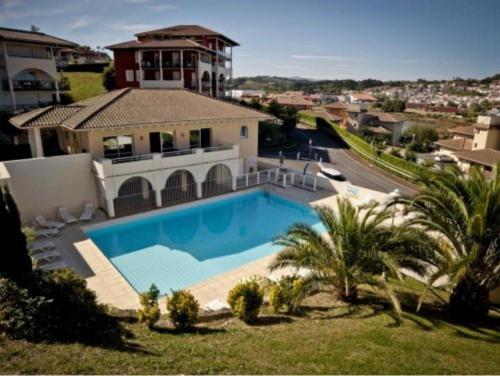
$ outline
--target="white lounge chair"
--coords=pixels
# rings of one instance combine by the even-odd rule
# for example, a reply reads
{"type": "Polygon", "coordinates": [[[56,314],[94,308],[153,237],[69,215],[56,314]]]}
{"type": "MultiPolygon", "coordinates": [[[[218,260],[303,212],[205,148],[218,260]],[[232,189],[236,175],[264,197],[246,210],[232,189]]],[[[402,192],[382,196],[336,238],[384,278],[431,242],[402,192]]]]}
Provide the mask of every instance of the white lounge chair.
{"type": "Polygon", "coordinates": [[[31,247],[31,251],[32,253],[43,252],[56,248],[55,244],[50,240],[46,239],[42,239],[42,240],[35,240],[31,247]]]}
{"type": "Polygon", "coordinates": [[[67,265],[64,261],[60,260],[62,261],[58,261],[51,263],[49,263],[37,266],[40,269],[46,271],[54,270],[63,268],[67,267],[67,265]]]}
{"type": "Polygon", "coordinates": [[[56,258],[60,257],[61,255],[59,251],[54,249],[49,251],[33,254],[31,255],[32,259],[33,259],[38,262],[41,261],[45,261],[50,262],[54,260],[56,258]]]}
{"type": "Polygon", "coordinates": [[[35,233],[35,237],[40,237],[51,238],[58,235],[59,234],[59,230],[55,229],[51,228],[53,229],[41,229],[35,230],[34,235],[35,233]]]}
{"type": "Polygon", "coordinates": [[[44,217],[40,215],[35,218],[35,221],[38,226],[42,228],[55,228],[59,230],[63,228],[65,225],[64,223],[56,221],[47,221],[44,217]]]}
{"type": "Polygon", "coordinates": [[[62,220],[67,224],[76,223],[77,221],[77,219],[71,214],[69,212],[66,208],[62,207],[61,206],[58,210],[58,212],[62,220]]]}
{"type": "Polygon", "coordinates": [[[213,300],[206,305],[204,306],[204,310],[207,311],[217,311],[230,308],[228,304],[224,302],[222,302],[217,299],[213,300]]]}
{"type": "Polygon", "coordinates": [[[91,203],[86,203],[83,211],[79,218],[81,222],[82,221],[88,221],[92,220],[93,216],[93,204],[91,203]]]}

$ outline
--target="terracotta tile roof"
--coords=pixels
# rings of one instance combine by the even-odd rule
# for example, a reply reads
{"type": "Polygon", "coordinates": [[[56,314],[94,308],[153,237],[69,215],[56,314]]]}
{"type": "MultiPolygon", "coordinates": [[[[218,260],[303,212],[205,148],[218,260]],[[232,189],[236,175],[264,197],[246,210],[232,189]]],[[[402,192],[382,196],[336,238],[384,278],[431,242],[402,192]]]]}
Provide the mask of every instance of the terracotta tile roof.
{"type": "Polygon", "coordinates": [[[367,129],[373,133],[377,134],[390,135],[392,132],[388,130],[381,126],[378,126],[374,127],[366,127],[366,129],[367,129]]]}
{"type": "Polygon", "coordinates": [[[456,127],[448,129],[449,134],[450,133],[469,136],[474,136],[474,127],[472,126],[459,126],[457,127],[456,127]]]}
{"type": "Polygon", "coordinates": [[[377,98],[370,94],[366,93],[353,93],[355,94],[351,94],[351,96],[358,100],[365,101],[376,102],[377,100],[377,98]]]}
{"type": "Polygon", "coordinates": [[[500,162],[500,150],[488,149],[480,149],[476,150],[456,152],[455,154],[459,159],[487,166],[493,167],[500,162]]]}
{"type": "Polygon", "coordinates": [[[334,103],[327,104],[322,107],[326,108],[341,109],[347,109],[348,105],[343,102],[332,102],[334,103]]]}
{"type": "Polygon", "coordinates": [[[326,111],[322,110],[310,110],[306,111],[303,111],[301,112],[312,116],[325,118],[332,121],[337,122],[339,122],[343,120],[343,118],[342,117],[331,114],[326,111]]]}
{"type": "Polygon", "coordinates": [[[163,35],[173,37],[181,37],[204,36],[208,36],[219,37],[222,39],[224,39],[235,46],[238,46],[239,44],[222,34],[213,30],[197,25],[177,25],[175,26],[167,27],[139,33],[134,36],[141,37],[152,35],[163,35]]]}
{"type": "Polygon", "coordinates": [[[135,40],[116,44],[105,47],[112,50],[121,49],[135,49],[158,48],[198,48],[202,49],[209,50],[208,48],[194,41],[187,39],[172,39],[168,40],[160,40],[138,41],[135,40]]]}
{"type": "Polygon", "coordinates": [[[265,113],[182,89],[143,89],[125,88],[67,106],[55,106],[12,117],[10,122],[19,128],[27,128],[48,125],[57,125],[76,130],[170,123],[196,121],[231,119],[273,119],[273,117],[265,113]]]}
{"type": "Polygon", "coordinates": [[[387,123],[398,123],[402,121],[402,118],[394,114],[387,113],[383,112],[375,112],[369,111],[371,112],[366,113],[373,116],[376,116],[379,120],[379,121],[387,123]]]}
{"type": "Polygon", "coordinates": [[[295,97],[283,96],[279,96],[275,98],[279,104],[291,106],[296,105],[310,106],[314,106],[313,102],[302,97],[294,96],[295,97]]]}
{"type": "Polygon", "coordinates": [[[472,140],[467,138],[457,138],[453,139],[443,139],[435,142],[435,144],[446,149],[457,151],[455,150],[471,150],[472,146],[472,140]]]}
{"type": "Polygon", "coordinates": [[[48,45],[66,47],[73,47],[77,46],[77,44],[66,40],[49,35],[39,32],[35,32],[15,29],[5,28],[0,27],[0,40],[5,41],[15,41],[48,45]]]}

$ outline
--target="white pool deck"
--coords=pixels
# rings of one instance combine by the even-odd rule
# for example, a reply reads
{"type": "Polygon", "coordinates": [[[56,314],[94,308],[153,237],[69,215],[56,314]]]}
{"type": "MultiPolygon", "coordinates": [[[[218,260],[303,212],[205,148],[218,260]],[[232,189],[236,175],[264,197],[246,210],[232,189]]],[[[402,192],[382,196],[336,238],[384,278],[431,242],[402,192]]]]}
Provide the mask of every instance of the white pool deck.
{"type": "MultiPolygon", "coordinates": [[[[99,302],[121,309],[136,309],[139,305],[138,294],[91,240],[87,238],[83,229],[102,226],[121,221],[129,221],[133,216],[110,220],[105,219],[104,214],[100,212],[92,223],[79,223],[65,227],[59,237],[55,238],[55,242],[68,266],[85,277],[89,288],[95,292],[99,302]]],[[[240,280],[254,275],[268,276],[270,272],[268,266],[274,255],[270,255],[205,280],[188,287],[199,302],[202,308],[208,303],[216,299],[222,302],[226,302],[227,295],[230,289],[240,280]]],[[[346,188],[340,183],[336,192],[323,190],[312,192],[296,188],[282,188],[274,187],[270,188],[274,193],[311,205],[329,205],[335,210],[337,197],[345,195],[346,188]]],[[[141,217],[162,212],[177,210],[182,206],[178,206],[135,215],[141,217]]],[[[227,195],[181,205],[186,206],[198,205],[205,201],[225,199],[227,195]]],[[[380,199],[386,195],[379,192],[370,191],[369,194],[376,199],[380,199]]],[[[278,276],[293,272],[290,270],[281,270],[272,274],[278,276]]],[[[161,299],[160,304],[161,310],[165,311],[165,303],[161,299]]],[[[249,191],[241,191],[229,195],[245,194],[249,191]]]]}

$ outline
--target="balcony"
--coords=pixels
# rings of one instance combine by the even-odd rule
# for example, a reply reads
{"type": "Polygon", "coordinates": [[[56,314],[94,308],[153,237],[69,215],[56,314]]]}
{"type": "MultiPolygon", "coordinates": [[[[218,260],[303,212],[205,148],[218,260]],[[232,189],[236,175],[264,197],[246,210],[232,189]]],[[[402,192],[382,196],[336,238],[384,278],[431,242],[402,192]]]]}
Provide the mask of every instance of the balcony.
{"type": "Polygon", "coordinates": [[[208,163],[238,159],[239,157],[239,145],[219,145],[202,149],[200,148],[175,151],[170,152],[149,154],[113,159],[102,159],[99,161],[94,161],[94,169],[98,177],[103,178],[124,175],[128,175],[152,171],[176,168],[183,168],[208,163]]]}
{"type": "MultiPolygon", "coordinates": [[[[49,80],[13,80],[12,82],[14,91],[56,91],[55,81],[49,80]]],[[[69,81],[63,80],[58,82],[59,90],[66,91],[70,89],[69,81]]],[[[9,90],[9,84],[8,80],[3,80],[3,89],[7,91],[9,90]]]]}

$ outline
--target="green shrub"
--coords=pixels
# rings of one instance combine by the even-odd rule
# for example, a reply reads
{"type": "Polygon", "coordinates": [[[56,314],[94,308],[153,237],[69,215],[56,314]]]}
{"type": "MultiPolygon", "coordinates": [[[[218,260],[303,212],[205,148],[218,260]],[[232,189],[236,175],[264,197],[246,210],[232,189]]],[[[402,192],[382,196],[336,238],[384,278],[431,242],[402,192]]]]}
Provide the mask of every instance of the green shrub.
{"type": "Polygon", "coordinates": [[[0,281],[0,331],[12,338],[33,340],[41,337],[45,337],[48,333],[41,333],[44,331],[43,324],[43,317],[41,313],[44,309],[45,305],[50,304],[51,301],[42,296],[37,297],[30,294],[28,290],[19,286],[14,282],[3,277],[0,281]]]}
{"type": "Polygon", "coordinates": [[[97,303],[95,294],[87,288],[85,280],[74,273],[69,268],[51,272],[33,272],[29,277],[22,281],[2,280],[2,284],[0,296],[0,329],[13,338],[24,338],[30,340],[75,341],[88,343],[120,341],[125,332],[117,320],[108,314],[106,306],[97,303]],[[20,323],[15,325],[10,322],[13,317],[18,317],[14,320],[20,323]]]}
{"type": "Polygon", "coordinates": [[[199,303],[189,291],[179,290],[177,291],[173,291],[171,296],[167,298],[167,309],[169,313],[170,320],[177,330],[184,330],[189,328],[197,322],[199,309],[199,303]]]}
{"type": "Polygon", "coordinates": [[[160,311],[158,303],[159,290],[157,288],[153,283],[148,291],[141,293],[139,296],[142,308],[137,311],[139,321],[146,324],[150,329],[157,323],[160,318],[160,311]]]}
{"type": "Polygon", "coordinates": [[[269,288],[269,302],[274,311],[277,312],[284,308],[288,313],[296,310],[300,302],[299,298],[303,282],[301,278],[294,276],[285,276],[269,288]]]}
{"type": "Polygon", "coordinates": [[[250,280],[245,282],[241,282],[234,287],[229,293],[228,298],[228,303],[234,316],[247,323],[251,323],[256,320],[262,306],[264,293],[256,280],[250,280]]]}

